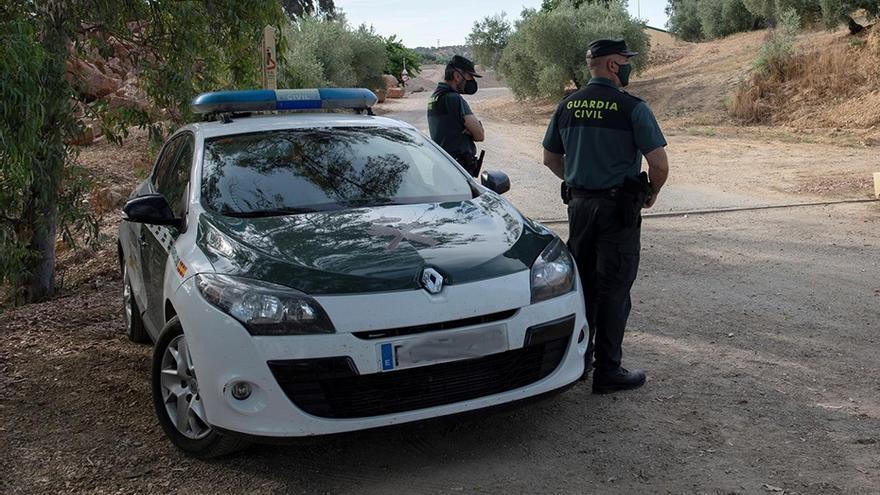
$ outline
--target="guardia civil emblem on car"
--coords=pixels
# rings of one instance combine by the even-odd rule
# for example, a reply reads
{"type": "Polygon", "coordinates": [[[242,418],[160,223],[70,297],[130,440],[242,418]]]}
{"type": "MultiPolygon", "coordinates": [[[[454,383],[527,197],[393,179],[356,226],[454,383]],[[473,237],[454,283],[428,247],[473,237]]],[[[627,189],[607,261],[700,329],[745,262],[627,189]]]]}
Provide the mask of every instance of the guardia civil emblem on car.
{"type": "Polygon", "coordinates": [[[510,186],[504,173],[485,170],[479,184],[439,147],[407,123],[371,115],[377,97],[368,89],[334,89],[233,91],[203,94],[193,101],[193,110],[205,119],[177,130],[164,144],[150,174],[124,206],[118,239],[124,313],[130,340],[153,343],[152,382],[153,407],[166,436],[179,448],[196,457],[223,456],[251,442],[355,431],[490,408],[560,391],[582,376],[587,339],[583,298],[574,263],[563,242],[547,228],[526,218],[501,196],[510,186]]]}
{"type": "Polygon", "coordinates": [[[434,294],[440,293],[443,287],[444,280],[442,275],[434,269],[429,267],[424,269],[422,273],[421,282],[423,286],[429,293],[434,294]]]}

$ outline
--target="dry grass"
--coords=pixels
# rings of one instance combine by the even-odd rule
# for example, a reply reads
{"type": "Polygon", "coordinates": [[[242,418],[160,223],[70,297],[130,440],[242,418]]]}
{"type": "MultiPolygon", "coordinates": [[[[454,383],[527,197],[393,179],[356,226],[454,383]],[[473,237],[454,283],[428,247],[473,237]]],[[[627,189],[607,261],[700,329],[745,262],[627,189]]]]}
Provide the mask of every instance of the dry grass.
{"type": "Polygon", "coordinates": [[[869,128],[880,123],[880,30],[870,29],[865,34],[855,37],[844,35],[836,37],[831,44],[815,44],[804,46],[791,57],[776,60],[767,66],[767,70],[754,72],[734,90],[728,109],[731,115],[743,123],[790,124],[801,127],[830,127],[869,128]]]}

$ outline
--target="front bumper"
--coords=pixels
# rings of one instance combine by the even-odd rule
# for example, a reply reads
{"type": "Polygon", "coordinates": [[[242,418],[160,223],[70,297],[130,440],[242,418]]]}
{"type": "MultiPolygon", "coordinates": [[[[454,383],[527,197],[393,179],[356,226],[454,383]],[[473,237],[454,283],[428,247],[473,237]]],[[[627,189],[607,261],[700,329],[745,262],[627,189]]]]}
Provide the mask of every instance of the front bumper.
{"type": "Polygon", "coordinates": [[[175,294],[174,303],[182,324],[199,379],[201,395],[209,422],[220,429],[260,437],[293,437],[330,434],[392,425],[488,408],[548,393],[572,383],[582,375],[587,340],[577,341],[586,324],[581,289],[538,304],[529,304],[528,271],[496,279],[458,286],[448,286],[441,295],[432,296],[423,291],[324,297],[318,299],[335,323],[337,334],[254,338],[237,321],[205,302],[189,278],[175,294]],[[507,334],[507,350],[489,356],[382,373],[379,346],[412,336],[383,335],[381,329],[410,327],[434,322],[463,321],[470,324],[475,316],[500,313],[504,319],[435,332],[465,331],[503,324],[507,334]],[[243,402],[232,398],[230,385],[238,380],[252,383],[253,394],[243,402]],[[554,339],[545,338],[549,333],[538,331],[555,320],[554,339]],[[559,335],[560,321],[566,320],[569,335],[559,335]],[[378,337],[365,338],[366,331],[378,331],[378,337]],[[336,363],[330,366],[308,366],[320,363],[336,363]],[[338,363],[351,363],[347,370],[338,363]]]}

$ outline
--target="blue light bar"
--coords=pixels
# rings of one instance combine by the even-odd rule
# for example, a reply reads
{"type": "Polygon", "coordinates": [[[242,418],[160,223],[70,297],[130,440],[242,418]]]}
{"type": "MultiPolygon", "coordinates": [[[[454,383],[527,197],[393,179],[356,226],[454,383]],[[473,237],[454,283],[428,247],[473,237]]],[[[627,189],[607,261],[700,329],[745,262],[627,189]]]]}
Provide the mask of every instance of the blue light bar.
{"type": "Polygon", "coordinates": [[[194,113],[201,114],[224,112],[245,112],[289,110],[346,109],[368,109],[377,103],[378,98],[371,90],[364,88],[322,88],[318,89],[247,90],[204,93],[192,100],[191,107],[194,113]]]}

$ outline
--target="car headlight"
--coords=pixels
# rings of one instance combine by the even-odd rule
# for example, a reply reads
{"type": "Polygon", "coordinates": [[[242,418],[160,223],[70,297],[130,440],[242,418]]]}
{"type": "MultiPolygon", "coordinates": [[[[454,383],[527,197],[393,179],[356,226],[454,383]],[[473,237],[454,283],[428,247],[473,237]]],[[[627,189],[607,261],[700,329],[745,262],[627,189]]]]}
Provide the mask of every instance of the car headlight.
{"type": "Polygon", "coordinates": [[[567,248],[560,239],[557,238],[550,242],[536,260],[531,269],[531,303],[535,303],[555,297],[574,290],[574,276],[575,272],[573,260],[567,248]]]}
{"type": "Polygon", "coordinates": [[[335,333],[335,329],[323,308],[312,298],[298,291],[283,286],[255,280],[217,274],[200,274],[195,277],[196,288],[208,302],[241,322],[251,335],[267,336],[272,335],[294,335],[335,333]]]}

